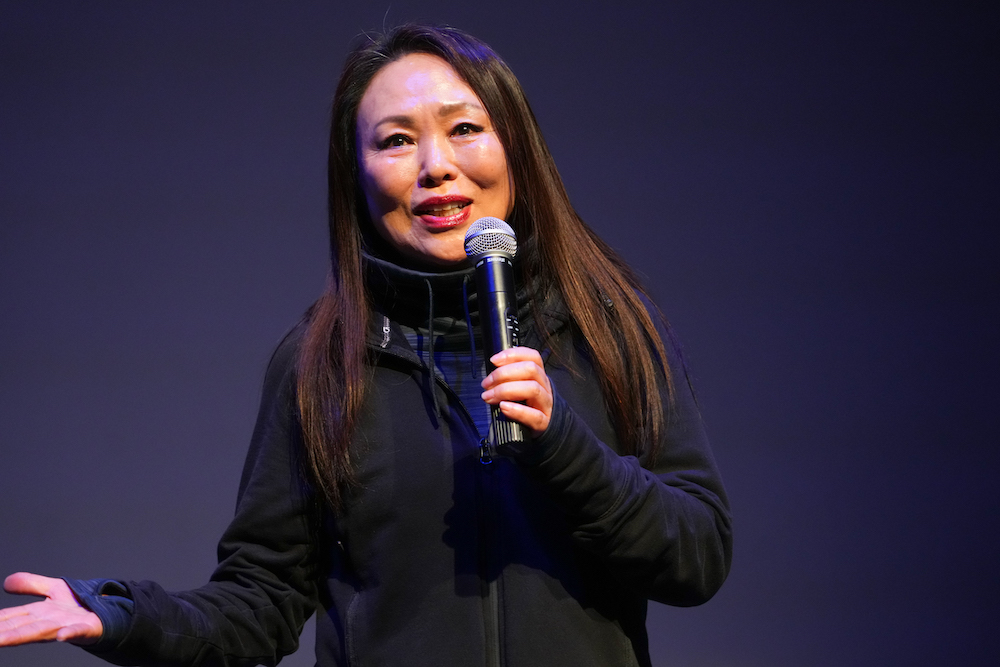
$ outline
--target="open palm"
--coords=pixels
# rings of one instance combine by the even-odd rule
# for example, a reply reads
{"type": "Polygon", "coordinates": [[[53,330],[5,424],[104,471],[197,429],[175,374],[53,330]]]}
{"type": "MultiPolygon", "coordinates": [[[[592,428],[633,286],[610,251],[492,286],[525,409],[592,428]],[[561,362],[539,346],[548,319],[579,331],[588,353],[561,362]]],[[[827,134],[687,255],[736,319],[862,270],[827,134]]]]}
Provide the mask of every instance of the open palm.
{"type": "Polygon", "coordinates": [[[102,636],[103,628],[97,615],[81,606],[73,593],[63,580],[23,572],[9,575],[4,582],[4,589],[9,593],[44,596],[45,600],[0,610],[0,646],[10,646],[35,642],[60,641],[83,645],[94,643],[102,636]]]}

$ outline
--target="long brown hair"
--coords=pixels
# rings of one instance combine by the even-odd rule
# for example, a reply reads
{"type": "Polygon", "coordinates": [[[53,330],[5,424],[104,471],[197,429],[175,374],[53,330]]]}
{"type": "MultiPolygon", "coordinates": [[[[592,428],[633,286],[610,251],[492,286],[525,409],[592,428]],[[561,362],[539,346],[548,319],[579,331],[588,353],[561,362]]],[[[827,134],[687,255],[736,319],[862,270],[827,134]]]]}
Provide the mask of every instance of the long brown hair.
{"type": "MultiPolygon", "coordinates": [[[[638,295],[643,292],[633,274],[612,249],[599,239],[575,212],[522,89],[509,67],[484,43],[454,28],[404,24],[377,38],[367,37],[348,57],[334,98],[328,166],[331,269],[324,293],[305,315],[306,329],[297,364],[298,404],[311,474],[334,509],[339,509],[352,480],[351,441],[362,403],[367,375],[365,340],[371,311],[362,276],[362,250],[377,242],[360,184],[356,148],[357,111],[367,86],[382,67],[412,52],[440,56],[461,76],[483,102],[505,150],[514,185],[515,203],[508,220],[519,240],[518,261],[524,276],[533,276],[529,290],[540,296],[548,287],[561,298],[599,376],[606,404],[624,452],[638,456],[651,465],[667,418],[660,399],[659,382],[672,388],[663,341],[638,295]]],[[[536,314],[536,326],[545,326],[536,314]]]]}

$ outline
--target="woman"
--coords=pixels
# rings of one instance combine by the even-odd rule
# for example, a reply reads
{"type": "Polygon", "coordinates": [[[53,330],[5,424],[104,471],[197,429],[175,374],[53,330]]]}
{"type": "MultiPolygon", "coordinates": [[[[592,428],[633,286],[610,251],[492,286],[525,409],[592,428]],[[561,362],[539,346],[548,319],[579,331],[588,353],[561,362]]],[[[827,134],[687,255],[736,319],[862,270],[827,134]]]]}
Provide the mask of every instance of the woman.
{"type": "Polygon", "coordinates": [[[276,351],[265,380],[264,397],[242,480],[236,516],[219,544],[220,564],[208,586],[170,595],[152,582],[81,581],[12,574],[5,583],[9,591],[47,595],[47,600],[1,613],[0,643],[50,640],[72,641],[117,664],[272,664],[297,647],[298,633],[312,609],[317,608],[317,665],[578,665],[649,664],[645,623],[647,599],[685,606],[706,601],[726,579],[731,553],[729,509],[681,363],[666,331],[627,267],[575,215],[519,84],[504,63],[484,44],[454,29],[406,25],[357,48],[348,59],[335,97],[329,162],[332,269],[326,291],[276,351]],[[462,239],[468,226],[483,215],[505,218],[517,233],[522,333],[526,344],[495,355],[491,374],[474,354],[476,311],[462,239]],[[479,436],[488,431],[490,404],[525,426],[530,437],[520,447],[497,448],[479,436]]]}

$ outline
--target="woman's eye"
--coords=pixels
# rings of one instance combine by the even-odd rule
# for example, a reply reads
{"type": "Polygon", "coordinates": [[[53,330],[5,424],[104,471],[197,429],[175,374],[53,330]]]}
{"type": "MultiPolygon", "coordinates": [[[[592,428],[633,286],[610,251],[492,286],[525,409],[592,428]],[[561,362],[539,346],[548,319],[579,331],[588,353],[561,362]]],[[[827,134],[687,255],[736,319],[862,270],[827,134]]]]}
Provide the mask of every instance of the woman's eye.
{"type": "Polygon", "coordinates": [[[469,135],[484,131],[483,128],[471,123],[460,123],[454,128],[453,133],[455,135],[469,135]]]}
{"type": "Polygon", "coordinates": [[[403,146],[409,144],[410,140],[407,136],[400,134],[394,134],[382,140],[378,145],[379,149],[384,149],[403,146]]]}

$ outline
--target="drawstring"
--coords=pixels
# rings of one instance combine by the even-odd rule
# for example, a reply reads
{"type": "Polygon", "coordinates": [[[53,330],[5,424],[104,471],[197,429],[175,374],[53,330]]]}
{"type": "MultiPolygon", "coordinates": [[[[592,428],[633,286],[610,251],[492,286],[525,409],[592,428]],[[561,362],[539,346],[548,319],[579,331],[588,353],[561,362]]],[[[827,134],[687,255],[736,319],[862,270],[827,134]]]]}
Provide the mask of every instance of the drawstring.
{"type": "Polygon", "coordinates": [[[477,357],[474,332],[468,302],[468,292],[467,288],[470,279],[469,275],[465,275],[463,279],[462,289],[463,295],[463,304],[465,319],[466,320],[471,352],[470,359],[470,373],[473,378],[477,378],[477,357]]]}
{"type": "Polygon", "coordinates": [[[429,279],[425,278],[424,281],[428,289],[428,306],[429,316],[428,320],[429,342],[429,366],[430,376],[429,390],[431,394],[433,402],[435,415],[440,416],[441,411],[436,390],[436,384],[435,379],[436,371],[434,341],[434,307],[433,288],[429,279]]]}

